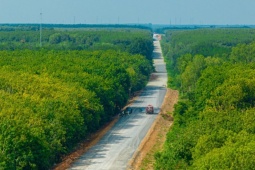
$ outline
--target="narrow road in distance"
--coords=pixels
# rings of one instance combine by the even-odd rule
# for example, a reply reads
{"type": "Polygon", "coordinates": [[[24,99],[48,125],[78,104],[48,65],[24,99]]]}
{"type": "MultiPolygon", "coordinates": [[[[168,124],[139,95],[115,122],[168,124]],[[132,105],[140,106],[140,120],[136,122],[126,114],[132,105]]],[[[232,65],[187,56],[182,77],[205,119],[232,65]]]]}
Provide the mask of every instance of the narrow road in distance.
{"type": "Polygon", "coordinates": [[[147,85],[141,94],[137,98],[130,106],[133,110],[133,113],[119,118],[118,122],[114,125],[112,129],[108,131],[104,137],[94,146],[90,149],[83,155],[71,166],[70,170],[123,170],[127,169],[128,162],[132,157],[134,153],[137,149],[140,143],[147,133],[154,121],[159,112],[165,96],[166,92],[167,77],[166,68],[162,54],[160,45],[159,41],[154,41],[154,47],[153,56],[154,64],[156,72],[152,74],[152,78],[147,85]],[[155,110],[155,114],[146,114],[145,109],[148,104],[154,105],[155,110]]]}

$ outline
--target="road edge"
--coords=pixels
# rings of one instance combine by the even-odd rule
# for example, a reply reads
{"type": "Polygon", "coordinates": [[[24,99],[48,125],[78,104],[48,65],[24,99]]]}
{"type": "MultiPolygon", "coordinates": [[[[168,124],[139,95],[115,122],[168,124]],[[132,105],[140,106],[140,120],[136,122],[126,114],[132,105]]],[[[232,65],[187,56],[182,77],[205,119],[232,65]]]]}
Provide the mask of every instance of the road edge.
{"type": "MultiPolygon", "coordinates": [[[[116,123],[119,119],[119,117],[117,114],[113,119],[102,127],[96,132],[91,134],[91,135],[87,141],[81,142],[77,148],[72,152],[65,156],[64,157],[60,163],[56,164],[51,168],[49,169],[54,170],[65,170],[71,167],[72,164],[91,148],[98,143],[101,139],[116,123]]],[[[139,90],[141,91],[136,91],[133,97],[128,100],[127,104],[123,109],[127,107],[132,104],[135,99],[139,96],[143,90],[139,90]]]]}
{"type": "MultiPolygon", "coordinates": [[[[162,119],[168,119],[169,122],[168,123],[165,128],[169,129],[170,128],[172,127],[173,123],[173,118],[166,112],[173,112],[174,107],[173,109],[174,104],[176,104],[178,100],[178,91],[177,94],[177,98],[175,99],[171,99],[173,100],[172,102],[171,109],[169,110],[163,110],[161,109],[159,114],[157,116],[153,124],[142,141],[141,142],[138,148],[133,155],[128,164],[127,169],[128,170],[136,170],[141,169],[141,167],[145,159],[147,154],[154,151],[152,151],[155,145],[157,145],[157,143],[159,132],[156,131],[159,130],[155,128],[161,123],[162,119]],[[152,141],[154,140],[153,144],[148,144],[151,140],[152,141]],[[155,138],[156,135],[156,139],[151,139],[154,138],[155,138]],[[146,146],[147,144],[150,146],[146,146]],[[149,147],[149,150],[147,150],[148,148],[149,147]],[[164,118],[167,117],[169,118],[164,118]],[[154,132],[154,136],[153,134],[154,132]]],[[[169,100],[167,99],[171,98],[170,95],[176,91],[169,88],[167,88],[167,93],[165,97],[163,102],[162,107],[168,105],[169,100]]],[[[163,146],[163,142],[159,145],[163,146]]]]}
{"type": "Polygon", "coordinates": [[[93,133],[89,139],[90,140],[83,143],[81,143],[77,150],[73,152],[64,158],[61,163],[58,164],[53,167],[53,170],[62,170],[70,168],[71,164],[74,162],[81,156],[97,143],[98,143],[101,138],[113,127],[118,120],[118,116],[117,115],[114,119],[104,126],[97,132],[99,133],[93,133]]]}

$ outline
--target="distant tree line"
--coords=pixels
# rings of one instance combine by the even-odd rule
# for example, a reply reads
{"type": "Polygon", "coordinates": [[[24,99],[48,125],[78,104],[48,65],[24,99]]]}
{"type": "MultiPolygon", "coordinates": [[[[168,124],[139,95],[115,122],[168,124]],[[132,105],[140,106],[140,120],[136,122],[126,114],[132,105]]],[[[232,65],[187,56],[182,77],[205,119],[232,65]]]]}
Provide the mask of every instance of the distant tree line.
{"type": "MultiPolygon", "coordinates": [[[[42,23],[42,27],[45,29],[68,29],[83,29],[87,28],[92,29],[133,29],[142,29],[151,31],[151,24],[46,24],[42,23]]],[[[0,31],[15,31],[19,30],[28,31],[35,31],[40,29],[40,24],[0,24],[0,31]]]]}
{"type": "Polygon", "coordinates": [[[152,35],[151,31],[146,30],[136,29],[121,29],[107,30],[103,29],[95,30],[81,30],[49,29],[45,29],[42,34],[42,47],[40,47],[40,35],[38,31],[17,30],[13,32],[7,31],[0,31],[0,50],[21,50],[23,49],[38,50],[42,48],[46,50],[52,50],[50,49],[59,50],[106,50],[111,49],[129,52],[129,53],[134,54],[140,54],[145,56],[149,59],[151,58],[151,54],[153,50],[153,44],[151,39],[152,35]]]}

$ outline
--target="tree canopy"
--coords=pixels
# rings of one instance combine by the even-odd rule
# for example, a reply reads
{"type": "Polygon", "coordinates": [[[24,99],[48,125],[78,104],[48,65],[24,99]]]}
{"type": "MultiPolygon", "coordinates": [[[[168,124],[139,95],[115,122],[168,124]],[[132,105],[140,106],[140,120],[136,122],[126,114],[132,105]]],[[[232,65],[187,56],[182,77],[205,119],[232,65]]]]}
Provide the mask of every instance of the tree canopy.
{"type": "Polygon", "coordinates": [[[37,33],[32,31],[26,32],[1,32],[0,70],[0,169],[48,169],[60,160],[62,156],[72,150],[81,140],[85,140],[89,134],[96,131],[100,127],[111,120],[125,106],[130,94],[144,87],[153,69],[150,57],[152,50],[152,38],[149,32],[140,30],[110,31],[59,31],[49,30],[48,43],[45,35],[43,48],[36,47],[37,39],[33,36],[37,33]],[[130,45],[123,45],[123,48],[119,48],[126,40],[130,45]],[[84,42],[84,49],[78,46],[84,42]],[[135,51],[130,51],[134,45],[136,47],[135,51]],[[20,42],[21,38],[25,38],[25,42],[20,42]],[[110,44],[104,45],[107,41],[110,44]]]}
{"type": "Polygon", "coordinates": [[[230,29],[216,30],[203,30],[175,32],[167,32],[166,40],[163,41],[164,51],[168,61],[168,68],[172,68],[174,72],[169,74],[172,79],[177,81],[177,83],[169,82],[176,88],[180,90],[181,94],[181,99],[175,107],[174,115],[174,125],[168,134],[163,152],[158,152],[155,156],[156,160],[155,169],[254,169],[254,155],[255,133],[254,118],[255,84],[254,45],[254,29],[230,29]],[[174,47],[179,48],[172,51],[167,51],[174,47]],[[200,42],[207,42],[201,44],[200,42]]]}

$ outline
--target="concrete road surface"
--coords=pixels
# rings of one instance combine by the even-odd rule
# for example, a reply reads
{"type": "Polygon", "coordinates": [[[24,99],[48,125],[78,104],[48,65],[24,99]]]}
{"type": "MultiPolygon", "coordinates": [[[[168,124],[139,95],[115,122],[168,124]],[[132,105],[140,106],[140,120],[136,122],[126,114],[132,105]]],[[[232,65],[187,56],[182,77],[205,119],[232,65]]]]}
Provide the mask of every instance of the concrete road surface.
{"type": "Polygon", "coordinates": [[[89,150],[74,163],[70,169],[73,170],[122,170],[127,169],[128,163],[134,153],[138,147],[142,139],[143,139],[153,123],[159,111],[163,101],[166,91],[167,78],[166,69],[164,61],[162,57],[160,45],[158,41],[154,41],[154,50],[153,54],[156,71],[157,72],[152,75],[156,78],[151,80],[143,91],[130,107],[134,108],[133,109],[133,113],[119,118],[119,120],[107,134],[94,146],[89,150]],[[156,110],[154,114],[145,114],[145,108],[148,104],[152,104],[156,110]]]}

